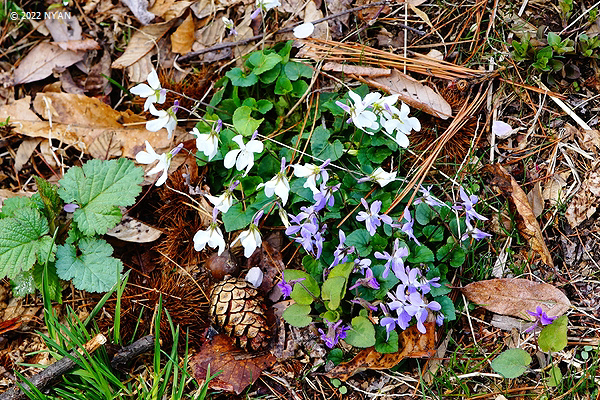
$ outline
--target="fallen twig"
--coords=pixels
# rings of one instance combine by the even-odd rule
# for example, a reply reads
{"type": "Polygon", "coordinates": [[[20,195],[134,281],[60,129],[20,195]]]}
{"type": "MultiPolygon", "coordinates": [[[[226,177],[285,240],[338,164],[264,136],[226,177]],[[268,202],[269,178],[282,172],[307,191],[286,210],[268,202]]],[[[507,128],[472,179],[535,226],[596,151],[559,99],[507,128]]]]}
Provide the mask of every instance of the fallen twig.
{"type": "MultiPolygon", "coordinates": [[[[265,35],[264,33],[234,42],[223,42],[210,47],[186,54],[178,59],[178,63],[183,63],[188,62],[192,59],[200,55],[210,52],[222,50],[228,48],[244,45],[251,42],[262,39],[265,35]]],[[[312,21],[313,25],[337,18],[344,15],[365,9],[385,5],[399,4],[397,3],[393,3],[387,0],[377,2],[356,7],[312,21]]],[[[293,31],[295,27],[303,23],[304,22],[298,22],[288,27],[282,28],[272,33],[271,35],[284,33],[293,31]]],[[[396,24],[401,28],[410,30],[419,35],[422,36],[426,34],[426,32],[420,30],[403,24],[396,24]]]]}

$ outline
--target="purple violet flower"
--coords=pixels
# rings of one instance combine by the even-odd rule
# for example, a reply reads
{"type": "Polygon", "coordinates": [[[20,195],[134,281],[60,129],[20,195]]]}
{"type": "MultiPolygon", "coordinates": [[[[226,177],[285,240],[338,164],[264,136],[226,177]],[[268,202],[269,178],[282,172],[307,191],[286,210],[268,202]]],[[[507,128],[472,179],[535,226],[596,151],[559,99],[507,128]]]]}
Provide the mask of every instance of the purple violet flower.
{"type": "Polygon", "coordinates": [[[427,333],[424,324],[427,318],[428,314],[427,308],[432,311],[437,311],[441,310],[441,306],[438,302],[434,301],[427,303],[425,303],[421,294],[417,292],[414,292],[409,294],[408,298],[409,304],[404,307],[404,311],[412,317],[413,315],[417,320],[417,329],[423,334],[427,333]]]}
{"type": "Polygon", "coordinates": [[[338,343],[340,339],[346,338],[346,331],[351,328],[347,326],[341,326],[343,320],[333,323],[325,319],[324,321],[326,321],[328,326],[328,330],[326,334],[320,327],[318,330],[321,335],[321,338],[325,343],[327,347],[332,348],[338,343]]]}
{"type": "Polygon", "coordinates": [[[382,275],[384,279],[389,275],[390,267],[398,279],[402,280],[402,278],[406,276],[406,272],[404,270],[404,262],[402,257],[407,257],[409,253],[407,247],[399,247],[399,239],[396,239],[394,243],[394,249],[392,255],[385,251],[383,253],[379,252],[375,252],[375,258],[387,260],[385,267],[386,267],[382,275]]]}
{"type": "Polygon", "coordinates": [[[430,193],[432,186],[430,186],[427,188],[421,186],[419,190],[422,194],[422,196],[414,201],[414,204],[417,205],[421,203],[425,203],[429,205],[430,206],[447,206],[447,205],[436,198],[430,193]]]}
{"type": "Polygon", "coordinates": [[[334,267],[340,263],[344,263],[348,260],[348,255],[353,253],[355,250],[354,246],[347,247],[344,245],[346,238],[345,233],[341,230],[339,230],[339,243],[334,252],[334,260],[331,265],[330,268],[334,267]]]}
{"type": "Polygon", "coordinates": [[[76,212],[74,211],[80,206],[74,203],[68,203],[70,204],[65,204],[63,208],[65,212],[70,213],[76,212]]]}
{"type": "Polygon", "coordinates": [[[408,209],[405,209],[404,214],[404,218],[407,222],[402,225],[401,227],[401,231],[407,234],[410,239],[412,239],[418,246],[422,245],[420,243],[415,236],[413,230],[414,221],[412,218],[410,213],[408,209]]]}
{"type": "Polygon", "coordinates": [[[380,288],[380,286],[375,277],[371,269],[371,268],[368,267],[364,269],[365,277],[363,278],[358,279],[354,285],[352,287],[348,288],[348,290],[352,290],[360,286],[361,286],[376,290],[380,288]]]}
{"type": "Polygon", "coordinates": [[[283,296],[283,299],[289,298],[293,289],[293,285],[297,283],[305,280],[307,278],[303,278],[292,280],[291,279],[288,283],[285,279],[283,275],[282,276],[281,280],[282,281],[277,284],[281,291],[283,296]]]}
{"type": "Polygon", "coordinates": [[[325,208],[325,206],[333,207],[335,200],[333,194],[336,191],[340,188],[341,184],[339,184],[332,186],[328,186],[324,183],[321,183],[320,187],[320,191],[314,193],[313,198],[315,202],[314,207],[314,211],[318,212],[325,208]]]}
{"type": "Polygon", "coordinates": [[[535,312],[527,310],[528,314],[535,318],[535,323],[530,327],[523,332],[529,332],[533,330],[541,323],[542,326],[548,325],[552,323],[558,316],[550,317],[542,310],[541,306],[537,306],[535,312]]]}
{"type": "Polygon", "coordinates": [[[387,215],[383,214],[379,215],[379,211],[381,210],[382,202],[379,200],[374,201],[369,208],[368,204],[364,198],[360,201],[367,211],[360,211],[356,218],[359,221],[365,221],[367,229],[371,236],[374,236],[376,231],[377,227],[381,225],[381,221],[387,224],[392,224],[392,219],[387,215]]]}
{"type": "Polygon", "coordinates": [[[461,185],[459,192],[460,192],[460,196],[463,201],[454,205],[453,208],[456,210],[460,210],[464,209],[466,213],[466,218],[468,222],[472,219],[487,220],[488,218],[476,212],[474,206],[478,201],[478,197],[475,195],[468,195],[461,185]]]}
{"type": "Polygon", "coordinates": [[[376,307],[369,302],[361,298],[357,298],[349,301],[352,303],[357,304],[358,304],[365,308],[365,309],[373,311],[377,311],[377,307],[376,307]]]}
{"type": "Polygon", "coordinates": [[[472,226],[470,221],[468,217],[467,217],[466,221],[467,229],[465,233],[461,236],[461,241],[464,241],[471,237],[478,241],[485,238],[489,237],[493,236],[492,235],[482,231],[479,229],[472,226]]]}

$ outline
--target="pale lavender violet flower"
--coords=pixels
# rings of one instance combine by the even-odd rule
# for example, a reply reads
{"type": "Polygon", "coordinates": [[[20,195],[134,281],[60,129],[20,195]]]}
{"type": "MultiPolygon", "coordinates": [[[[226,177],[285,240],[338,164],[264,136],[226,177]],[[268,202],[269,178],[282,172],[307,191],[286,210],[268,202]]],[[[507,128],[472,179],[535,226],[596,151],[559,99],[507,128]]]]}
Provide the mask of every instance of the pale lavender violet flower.
{"type": "Polygon", "coordinates": [[[363,278],[358,279],[354,285],[352,287],[348,288],[348,290],[352,290],[360,286],[361,286],[376,290],[380,288],[380,286],[375,277],[371,269],[371,268],[368,267],[363,270],[364,274],[365,272],[365,277],[363,278]]]}
{"type": "Polygon", "coordinates": [[[551,324],[558,316],[550,317],[542,310],[541,306],[537,306],[535,312],[527,310],[528,314],[535,318],[535,323],[529,328],[523,332],[529,332],[533,330],[541,323],[543,326],[551,324]]]}
{"type": "Polygon", "coordinates": [[[332,186],[328,186],[324,183],[321,183],[320,187],[320,191],[313,193],[313,198],[315,202],[314,208],[317,213],[326,207],[325,206],[333,207],[335,201],[333,193],[339,189],[342,183],[332,186]]]}
{"type": "Polygon", "coordinates": [[[399,239],[396,239],[394,243],[394,249],[391,256],[388,252],[375,252],[375,258],[387,260],[385,265],[385,269],[382,275],[384,279],[389,275],[390,267],[398,279],[402,280],[403,277],[406,276],[406,272],[404,270],[404,263],[402,257],[407,257],[409,253],[407,247],[399,247],[399,239]]]}
{"type": "Polygon", "coordinates": [[[282,274],[281,282],[277,284],[281,291],[283,296],[283,299],[289,298],[293,289],[293,285],[297,283],[305,280],[307,278],[302,278],[288,281],[287,282],[282,274]]]}
{"type": "Polygon", "coordinates": [[[412,239],[418,246],[422,245],[420,243],[414,235],[413,228],[414,222],[408,209],[404,209],[404,218],[407,222],[402,225],[401,227],[401,231],[407,234],[410,239],[412,239]]]}
{"type": "Polygon", "coordinates": [[[332,348],[338,343],[340,339],[346,338],[346,331],[350,329],[348,326],[341,326],[343,320],[333,323],[327,320],[323,320],[327,322],[328,330],[326,334],[320,327],[318,330],[321,335],[321,338],[325,343],[327,347],[332,348]]]}
{"type": "Polygon", "coordinates": [[[472,226],[470,221],[468,217],[467,217],[466,221],[467,229],[465,233],[461,236],[461,241],[464,241],[471,237],[478,241],[485,238],[489,237],[493,236],[492,235],[482,231],[481,230],[477,228],[472,226]]]}
{"type": "Polygon", "coordinates": [[[432,186],[430,186],[427,188],[421,186],[419,190],[422,194],[422,196],[414,201],[414,204],[417,205],[421,203],[425,203],[431,206],[447,206],[447,205],[436,198],[430,193],[432,186]]]}
{"type": "Polygon", "coordinates": [[[381,210],[382,202],[379,200],[374,201],[369,208],[368,204],[363,197],[361,200],[362,205],[366,208],[367,212],[363,211],[359,212],[356,218],[359,221],[365,221],[367,229],[371,236],[374,236],[376,231],[377,227],[381,225],[381,221],[387,224],[392,225],[392,219],[387,215],[383,214],[379,215],[379,211],[381,210]]]}
{"type": "Polygon", "coordinates": [[[371,266],[372,262],[370,259],[366,258],[360,259],[361,258],[357,258],[353,260],[355,264],[354,271],[360,270],[364,270],[363,269],[371,266]]]}
{"type": "Polygon", "coordinates": [[[344,245],[346,238],[345,233],[341,230],[339,230],[339,243],[334,252],[334,260],[331,265],[330,268],[334,267],[340,263],[344,263],[348,260],[348,255],[353,253],[355,250],[354,246],[347,247],[344,245]]]}
{"type": "Polygon", "coordinates": [[[467,221],[472,220],[470,219],[488,220],[488,218],[476,212],[474,206],[478,201],[478,197],[475,195],[467,195],[463,187],[461,185],[459,192],[460,192],[460,196],[463,201],[453,206],[454,210],[460,210],[464,209],[466,213],[466,217],[467,221]]]}
{"type": "Polygon", "coordinates": [[[417,323],[417,328],[422,334],[426,334],[426,329],[424,325],[428,315],[428,309],[432,311],[437,311],[441,310],[441,306],[438,302],[434,301],[427,303],[425,303],[421,294],[417,292],[413,292],[408,295],[409,304],[403,307],[408,315],[416,317],[417,323]]]}
{"type": "Polygon", "coordinates": [[[65,204],[63,208],[65,212],[70,213],[76,212],[74,211],[80,206],[74,203],[68,203],[70,204],[65,204]]]}
{"type": "Polygon", "coordinates": [[[309,163],[302,165],[297,164],[292,166],[294,169],[294,175],[297,177],[306,177],[307,179],[303,187],[308,188],[315,194],[320,191],[316,188],[317,178],[321,178],[321,183],[325,183],[328,181],[329,175],[326,169],[326,167],[330,164],[331,160],[327,159],[319,166],[314,165],[309,163]]]}

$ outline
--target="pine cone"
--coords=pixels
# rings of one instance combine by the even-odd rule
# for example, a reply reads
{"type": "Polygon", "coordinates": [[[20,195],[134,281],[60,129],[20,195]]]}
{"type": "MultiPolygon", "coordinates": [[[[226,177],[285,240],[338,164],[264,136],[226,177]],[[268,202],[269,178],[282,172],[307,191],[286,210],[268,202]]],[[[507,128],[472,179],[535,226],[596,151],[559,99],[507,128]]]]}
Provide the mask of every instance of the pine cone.
{"type": "Polygon", "coordinates": [[[270,334],[265,316],[265,309],[264,300],[257,290],[244,280],[232,276],[215,285],[211,293],[210,312],[213,323],[224,330],[227,335],[235,339],[238,346],[244,349],[257,351],[267,347],[270,334]]]}

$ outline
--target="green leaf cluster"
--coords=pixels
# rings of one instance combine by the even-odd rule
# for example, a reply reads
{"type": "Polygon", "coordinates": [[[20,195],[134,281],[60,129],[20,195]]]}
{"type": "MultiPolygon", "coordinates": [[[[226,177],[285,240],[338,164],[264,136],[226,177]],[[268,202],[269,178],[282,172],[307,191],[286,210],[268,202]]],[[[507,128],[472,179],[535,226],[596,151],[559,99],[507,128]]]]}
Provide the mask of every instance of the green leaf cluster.
{"type": "Polygon", "coordinates": [[[123,267],[122,263],[112,256],[112,246],[98,237],[120,223],[122,215],[120,208],[132,205],[140,191],[144,171],[125,158],[111,161],[90,160],[81,167],[72,167],[59,182],[60,187],[36,177],[38,192],[30,198],[18,197],[5,200],[0,213],[0,277],[10,277],[15,296],[23,296],[45,287],[53,300],[60,300],[60,279],[71,280],[76,288],[92,292],[104,292],[109,290],[118,280],[123,267]],[[66,217],[63,206],[70,203],[78,205],[71,219],[66,217]]]}

